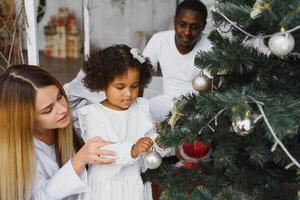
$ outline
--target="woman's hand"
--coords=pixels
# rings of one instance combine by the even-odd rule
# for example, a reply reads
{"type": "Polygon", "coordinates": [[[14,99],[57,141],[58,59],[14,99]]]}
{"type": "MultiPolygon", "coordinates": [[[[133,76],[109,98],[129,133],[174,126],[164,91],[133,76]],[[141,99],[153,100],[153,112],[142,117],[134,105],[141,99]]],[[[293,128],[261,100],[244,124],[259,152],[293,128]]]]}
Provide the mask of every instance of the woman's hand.
{"type": "Polygon", "coordinates": [[[132,158],[136,158],[137,156],[150,150],[150,149],[153,145],[154,144],[151,138],[147,137],[142,137],[144,138],[140,138],[132,148],[131,150],[131,154],[132,158]]]}
{"type": "Polygon", "coordinates": [[[72,164],[74,169],[78,175],[79,175],[84,168],[86,164],[109,164],[114,162],[115,160],[111,158],[106,158],[102,156],[115,156],[115,152],[114,151],[101,149],[100,148],[107,145],[112,144],[112,142],[108,141],[105,140],[98,136],[93,138],[86,142],[86,143],[75,155],[72,160],[72,164]]]}

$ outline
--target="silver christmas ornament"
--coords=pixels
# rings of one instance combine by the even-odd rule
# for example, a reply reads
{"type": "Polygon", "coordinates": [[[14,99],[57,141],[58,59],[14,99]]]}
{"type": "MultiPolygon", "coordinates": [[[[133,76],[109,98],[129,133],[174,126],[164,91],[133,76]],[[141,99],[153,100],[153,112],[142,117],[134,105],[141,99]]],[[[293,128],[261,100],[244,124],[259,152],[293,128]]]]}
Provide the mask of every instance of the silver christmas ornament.
{"type": "Polygon", "coordinates": [[[232,126],[233,129],[238,135],[243,136],[250,134],[253,131],[254,127],[254,122],[248,117],[243,118],[245,119],[241,119],[239,116],[234,118],[233,117],[232,126]]]}
{"type": "Polygon", "coordinates": [[[199,74],[193,78],[192,83],[193,88],[197,91],[200,92],[208,91],[211,87],[212,82],[211,78],[210,78],[202,73],[199,74]]]}
{"type": "Polygon", "coordinates": [[[289,54],[293,49],[295,45],[295,41],[293,36],[291,34],[287,33],[285,34],[276,34],[274,35],[269,39],[268,46],[271,52],[275,55],[280,57],[281,56],[285,56],[289,54]]]}
{"type": "Polygon", "coordinates": [[[151,151],[147,153],[144,156],[144,162],[146,167],[150,169],[154,169],[158,168],[161,164],[162,162],[162,158],[160,154],[158,152],[154,151],[151,151]]]}

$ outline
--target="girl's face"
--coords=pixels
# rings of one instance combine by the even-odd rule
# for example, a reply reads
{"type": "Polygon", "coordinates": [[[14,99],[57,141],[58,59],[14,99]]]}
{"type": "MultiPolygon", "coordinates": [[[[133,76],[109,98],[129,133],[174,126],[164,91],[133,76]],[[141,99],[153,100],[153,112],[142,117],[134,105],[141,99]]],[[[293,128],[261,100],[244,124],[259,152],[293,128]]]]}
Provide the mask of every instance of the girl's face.
{"type": "Polygon", "coordinates": [[[139,91],[139,85],[140,75],[139,71],[138,71],[134,69],[129,69],[126,74],[115,77],[115,78],[108,86],[105,90],[106,95],[107,99],[102,104],[112,109],[121,111],[122,110],[127,110],[136,99],[138,97],[139,91]]]}
{"type": "Polygon", "coordinates": [[[70,119],[67,102],[60,90],[54,85],[38,88],[37,92],[35,108],[35,132],[40,133],[53,132],[54,129],[66,127],[69,123],[70,119]]]}

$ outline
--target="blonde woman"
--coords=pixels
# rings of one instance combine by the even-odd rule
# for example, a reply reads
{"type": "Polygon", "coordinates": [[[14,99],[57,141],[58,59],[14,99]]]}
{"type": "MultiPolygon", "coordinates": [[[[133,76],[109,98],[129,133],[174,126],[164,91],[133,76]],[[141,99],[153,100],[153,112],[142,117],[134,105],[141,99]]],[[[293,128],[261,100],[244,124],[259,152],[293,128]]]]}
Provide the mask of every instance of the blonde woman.
{"type": "Polygon", "coordinates": [[[22,200],[26,199],[47,200],[70,199],[75,198],[78,193],[86,192],[88,189],[86,182],[86,173],[85,168],[86,164],[106,164],[114,162],[113,155],[116,153],[106,150],[102,150],[99,148],[112,143],[99,137],[95,137],[90,140],[76,152],[75,148],[80,143],[73,133],[70,116],[70,112],[65,92],[57,80],[47,72],[39,67],[26,65],[13,66],[0,76],[0,167],[1,171],[0,184],[0,200],[22,200]]]}

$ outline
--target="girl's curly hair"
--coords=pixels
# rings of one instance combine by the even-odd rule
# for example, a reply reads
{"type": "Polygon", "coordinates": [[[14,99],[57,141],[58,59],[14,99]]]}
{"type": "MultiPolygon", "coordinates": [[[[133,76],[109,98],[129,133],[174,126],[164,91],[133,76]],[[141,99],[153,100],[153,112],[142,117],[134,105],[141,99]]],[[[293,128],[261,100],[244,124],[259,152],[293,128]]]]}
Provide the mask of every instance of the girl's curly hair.
{"type": "Polygon", "coordinates": [[[133,58],[133,56],[130,52],[131,48],[126,45],[115,45],[104,49],[103,50],[99,49],[91,53],[90,57],[85,63],[83,69],[85,71],[86,75],[83,80],[84,85],[92,91],[100,91],[105,89],[113,81],[115,77],[125,74],[129,69],[137,69],[140,73],[140,80],[139,85],[141,89],[147,86],[151,79],[151,73],[153,69],[148,58],[144,63],[140,63],[137,59],[133,58]]]}

